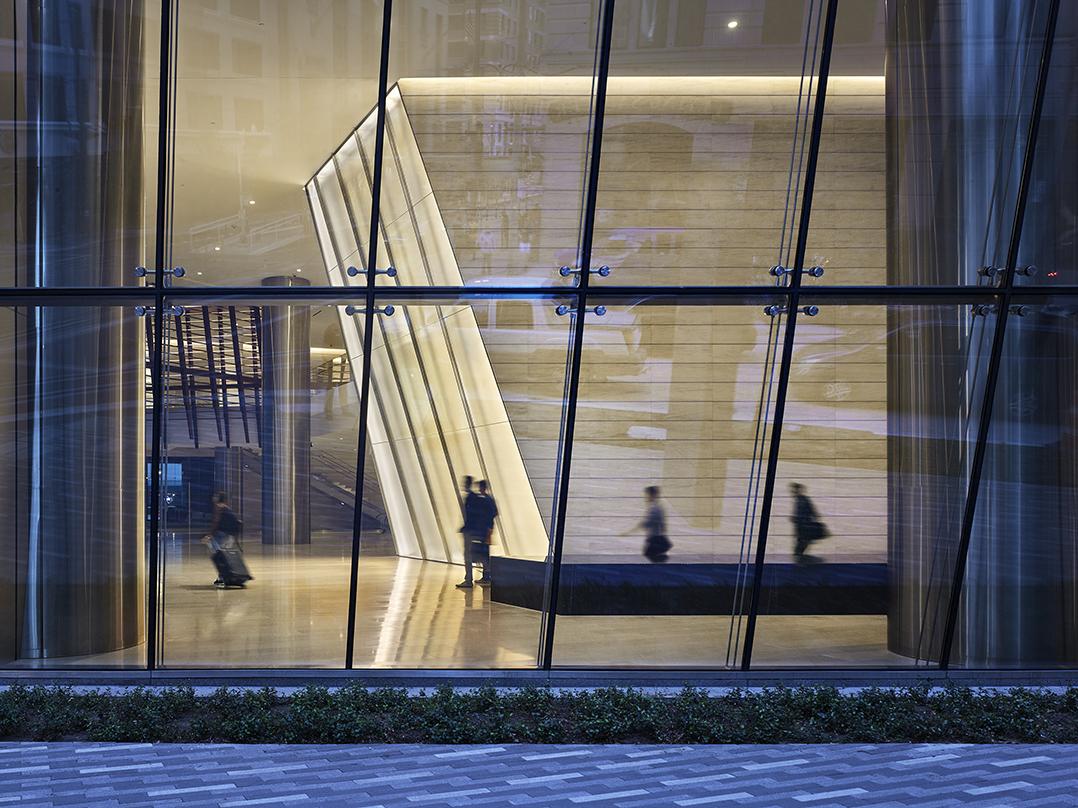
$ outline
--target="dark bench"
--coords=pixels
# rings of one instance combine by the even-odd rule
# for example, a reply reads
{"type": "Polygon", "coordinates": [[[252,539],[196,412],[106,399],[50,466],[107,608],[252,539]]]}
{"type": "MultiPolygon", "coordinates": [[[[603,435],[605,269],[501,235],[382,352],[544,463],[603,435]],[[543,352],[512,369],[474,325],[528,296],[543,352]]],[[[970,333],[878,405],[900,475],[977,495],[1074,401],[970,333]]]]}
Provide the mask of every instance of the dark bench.
{"type": "MultiPolygon", "coordinates": [[[[590,560],[585,562],[568,561],[562,564],[558,613],[574,615],[729,615],[747,608],[747,599],[735,609],[735,597],[751,585],[752,567],[729,563],[650,563],[590,560]]],[[[885,563],[823,563],[803,565],[779,562],[765,565],[760,606],[761,613],[821,615],[854,614],[887,614],[888,571],[885,563]]],[[[542,609],[547,572],[545,561],[493,557],[491,598],[497,602],[537,610],[542,609]]]]}

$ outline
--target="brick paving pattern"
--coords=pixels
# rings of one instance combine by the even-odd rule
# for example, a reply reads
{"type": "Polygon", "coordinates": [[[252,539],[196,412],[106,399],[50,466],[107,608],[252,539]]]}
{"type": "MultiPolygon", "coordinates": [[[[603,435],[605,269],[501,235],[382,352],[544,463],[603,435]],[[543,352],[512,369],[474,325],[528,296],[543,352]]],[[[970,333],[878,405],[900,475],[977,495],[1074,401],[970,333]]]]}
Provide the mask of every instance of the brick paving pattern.
{"type": "Polygon", "coordinates": [[[0,743],[0,806],[206,806],[307,805],[373,808],[396,806],[778,806],[825,808],[837,806],[1078,806],[1078,746],[975,745],[565,746],[516,745],[455,747],[418,745],[320,746],[170,744],[0,743]]]}

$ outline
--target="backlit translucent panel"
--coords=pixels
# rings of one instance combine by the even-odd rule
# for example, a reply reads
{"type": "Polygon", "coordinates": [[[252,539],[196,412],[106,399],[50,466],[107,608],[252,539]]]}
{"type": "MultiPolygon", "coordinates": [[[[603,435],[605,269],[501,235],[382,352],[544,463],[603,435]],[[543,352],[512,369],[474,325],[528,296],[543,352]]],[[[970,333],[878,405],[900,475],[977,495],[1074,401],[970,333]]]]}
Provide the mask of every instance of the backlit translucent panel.
{"type": "Polygon", "coordinates": [[[590,316],[586,325],[555,637],[555,664],[601,666],[723,667],[739,664],[744,623],[740,620],[751,575],[756,505],[759,496],[776,367],[773,359],[782,339],[782,324],[764,314],[761,307],[643,305],[610,307],[605,317],[590,316]],[[662,553],[662,534],[673,545],[662,553]]]}
{"type": "MultiPolygon", "coordinates": [[[[297,274],[319,285],[327,284],[326,271],[336,265],[319,256],[318,226],[302,189],[376,102],[383,5],[376,0],[263,0],[257,3],[180,3],[176,20],[175,194],[172,225],[174,263],[187,267],[186,283],[257,287],[266,278],[297,274]]],[[[333,226],[350,221],[343,203],[329,181],[334,171],[332,162],[318,179],[329,186],[321,199],[326,208],[319,214],[333,226]]],[[[339,261],[350,261],[369,228],[369,214],[355,210],[356,232],[344,240],[341,227],[339,261]]]]}
{"type": "Polygon", "coordinates": [[[949,596],[987,363],[995,321],[994,316],[980,316],[968,304],[896,307],[824,304],[817,316],[798,318],[752,660],[753,666],[912,666],[936,663],[949,596]]]}
{"type": "MultiPolygon", "coordinates": [[[[744,4],[739,2],[655,3],[644,0],[626,0],[616,5],[597,203],[593,266],[611,266],[612,274],[596,283],[676,285],[764,285],[775,281],[768,273],[770,266],[789,263],[800,205],[807,134],[811,120],[822,3],[798,2],[744,4]]],[[[883,164],[864,169],[883,175],[883,164]]],[[[882,82],[877,89],[882,113],[882,82]]]]}
{"type": "MultiPolygon", "coordinates": [[[[185,301],[185,313],[174,319],[166,379],[168,394],[163,420],[166,435],[160,544],[162,567],[160,662],[166,667],[342,667],[344,659],[351,546],[357,508],[355,490],[361,348],[342,308],[249,300],[226,306],[185,301]]],[[[365,535],[385,530],[385,508],[376,489],[364,492],[358,524],[365,535]]]]}
{"type": "Polygon", "coordinates": [[[555,303],[495,301],[466,305],[398,305],[392,316],[378,315],[374,323],[382,338],[371,359],[371,452],[365,490],[379,490],[386,509],[387,533],[362,537],[355,664],[376,667],[528,667],[536,664],[547,569],[546,561],[564,390],[569,321],[555,314],[555,303]],[[465,514],[466,476],[473,478],[473,498],[483,480],[498,510],[482,530],[465,514]],[[468,536],[489,530],[489,562],[481,566],[468,536]],[[468,574],[468,560],[475,562],[474,575],[468,574]],[[472,587],[455,587],[470,578],[472,587]]]}
{"type": "Polygon", "coordinates": [[[1078,371],[1078,305],[1072,300],[1051,298],[1046,302],[1021,307],[1008,321],[966,570],[951,665],[974,668],[1072,668],[1078,663],[1075,616],[1078,612],[1078,530],[1078,413],[1075,406],[1078,371]]]}

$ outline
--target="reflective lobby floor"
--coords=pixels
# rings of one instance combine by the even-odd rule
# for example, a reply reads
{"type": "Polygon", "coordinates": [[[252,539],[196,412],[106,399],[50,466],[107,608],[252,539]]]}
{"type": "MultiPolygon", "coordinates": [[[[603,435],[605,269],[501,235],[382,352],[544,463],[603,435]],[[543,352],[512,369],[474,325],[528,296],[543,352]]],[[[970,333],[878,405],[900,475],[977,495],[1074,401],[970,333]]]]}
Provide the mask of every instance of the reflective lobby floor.
{"type": "MultiPolygon", "coordinates": [[[[215,571],[202,544],[182,536],[166,543],[164,572],[161,664],[165,667],[303,668],[343,666],[347,623],[349,543],[346,537],[323,537],[307,548],[274,548],[248,541],[244,551],[254,580],[245,589],[215,590],[215,571]]],[[[458,590],[463,571],[457,566],[386,556],[360,557],[355,657],[356,668],[527,668],[536,665],[541,615],[527,609],[491,602],[486,589],[458,590]]],[[[557,622],[555,663],[563,666],[726,667],[732,634],[729,616],[560,616],[557,622]]],[[[906,666],[910,661],[887,652],[885,616],[762,616],[758,623],[753,662],[765,666],[906,666]]],[[[55,660],[50,664],[120,667],[141,665],[144,648],[86,658],[55,660]]]]}

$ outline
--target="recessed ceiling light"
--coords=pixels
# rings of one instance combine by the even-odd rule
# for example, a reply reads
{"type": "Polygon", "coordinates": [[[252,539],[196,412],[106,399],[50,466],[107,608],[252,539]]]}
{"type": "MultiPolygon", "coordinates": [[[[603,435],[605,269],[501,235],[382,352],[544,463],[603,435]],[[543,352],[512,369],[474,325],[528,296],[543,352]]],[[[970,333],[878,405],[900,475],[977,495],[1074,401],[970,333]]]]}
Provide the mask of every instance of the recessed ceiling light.
{"type": "Polygon", "coordinates": [[[221,251],[221,247],[219,246],[215,246],[214,249],[214,251],[221,251]]]}
{"type": "Polygon", "coordinates": [[[249,200],[248,204],[253,206],[254,205],[256,204],[256,201],[252,199],[253,200],[249,200]]]}
{"type": "Polygon", "coordinates": [[[729,29],[733,29],[737,28],[739,24],[738,20],[732,20],[728,21],[727,26],[729,29]]]}

